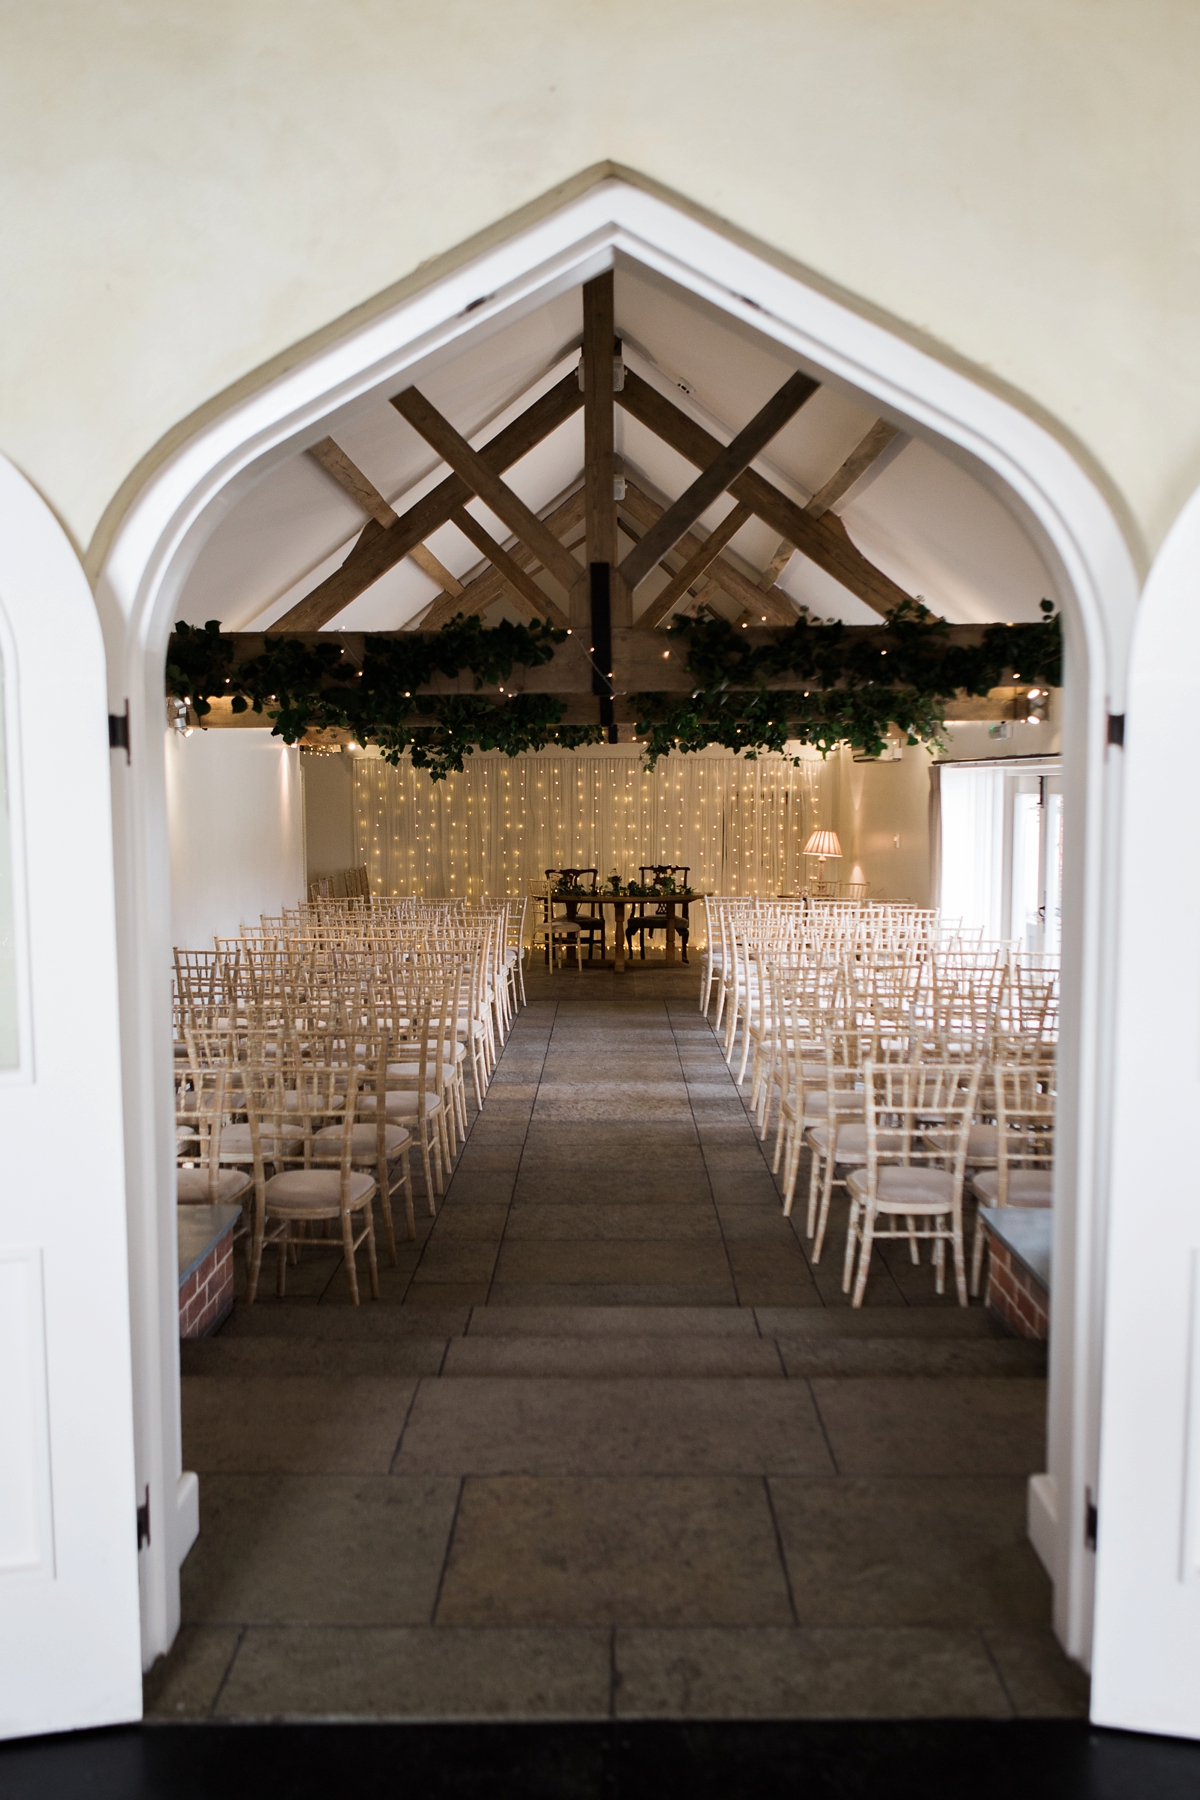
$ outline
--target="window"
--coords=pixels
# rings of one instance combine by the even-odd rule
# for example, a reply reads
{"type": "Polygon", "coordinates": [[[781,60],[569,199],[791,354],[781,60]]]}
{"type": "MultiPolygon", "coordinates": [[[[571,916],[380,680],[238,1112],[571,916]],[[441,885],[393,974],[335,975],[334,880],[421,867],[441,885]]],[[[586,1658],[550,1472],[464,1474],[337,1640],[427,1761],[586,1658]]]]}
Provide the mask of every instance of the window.
{"type": "Polygon", "coordinates": [[[1062,847],[1063,812],[1061,775],[1057,761],[1016,764],[944,764],[940,766],[941,830],[940,906],[946,919],[961,919],[964,927],[987,940],[1014,939],[1023,951],[1058,953],[1061,941],[1062,847]]]}

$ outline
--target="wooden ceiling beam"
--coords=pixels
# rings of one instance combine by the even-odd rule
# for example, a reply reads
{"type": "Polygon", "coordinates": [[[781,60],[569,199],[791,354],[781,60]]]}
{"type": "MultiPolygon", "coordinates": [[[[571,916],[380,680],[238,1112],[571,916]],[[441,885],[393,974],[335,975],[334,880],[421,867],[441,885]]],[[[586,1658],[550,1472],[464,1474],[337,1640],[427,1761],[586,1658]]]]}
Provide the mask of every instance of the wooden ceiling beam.
{"type": "Polygon", "coordinates": [[[567,627],[567,616],[538,586],[526,569],[511,556],[464,507],[452,513],[451,523],[474,543],[493,566],[527,617],[541,617],[560,627],[567,627]]]}
{"type": "MultiPolygon", "coordinates": [[[[749,468],[730,483],[729,492],[819,566],[881,616],[910,596],[862,555],[832,515],[814,519],[762,476],[749,468]]],[[[624,385],[617,395],[618,403],[696,466],[707,466],[721,447],[713,436],[627,367],[624,385]]]]}
{"type": "MultiPolygon", "coordinates": [[[[310,448],[310,453],[338,483],[383,529],[388,529],[397,522],[398,515],[371,481],[331,437],[327,437],[310,448]]],[[[452,593],[461,593],[461,585],[453,575],[425,545],[417,544],[409,553],[411,560],[442,589],[452,593]]]]}
{"type": "Polygon", "coordinates": [[[706,572],[724,547],[752,516],[750,509],[738,502],[708,537],[687,557],[681,567],[637,618],[637,626],[651,631],[669,614],[689,590],[706,572]]]}
{"type": "Polygon", "coordinates": [[[701,473],[675,502],[668,507],[659,522],[621,564],[621,573],[632,591],[723,492],[731,491],[733,482],[747,471],[750,464],[816,391],[819,384],[806,375],[795,373],[726,446],[720,446],[711,438],[715,453],[701,461],[701,473]]]}
{"type": "MultiPolygon", "coordinates": [[[[505,594],[505,583],[490,560],[472,570],[457,596],[445,591],[437,597],[422,619],[419,630],[436,630],[459,613],[470,615],[483,612],[505,594]]],[[[584,493],[581,485],[545,516],[542,522],[561,539],[582,522],[584,517],[584,493]]],[[[511,560],[524,570],[539,566],[536,557],[520,542],[502,546],[511,560]]]]}
{"type": "Polygon", "coordinates": [[[580,572],[578,564],[533,512],[427,399],[414,386],[391,398],[390,404],[402,415],[471,490],[540,560],[553,577],[569,592],[580,572]]]}
{"type": "MultiPolygon", "coordinates": [[[[454,509],[472,497],[472,490],[457,474],[451,474],[386,529],[372,519],[339,569],[300,600],[271,627],[272,633],[319,630],[447,521],[454,509]]],[[[478,454],[497,474],[514,465],[574,414],[584,402],[574,368],[483,447],[478,454]]]]}
{"type": "Polygon", "coordinates": [[[881,455],[899,434],[899,428],[882,419],[876,422],[851,453],[828,480],[802,509],[809,517],[820,518],[840,499],[881,455]]]}
{"type": "Polygon", "coordinates": [[[615,567],[617,560],[617,527],[614,484],[615,417],[614,412],[614,278],[610,270],[583,285],[583,344],[582,365],[584,385],[584,486],[586,505],[586,564],[603,562],[615,567]]]}
{"type": "MultiPolygon", "coordinates": [[[[777,590],[765,594],[723,555],[717,555],[709,566],[708,573],[728,595],[739,603],[761,623],[764,613],[768,623],[793,624],[798,616],[795,606],[777,590]]],[[[624,508],[646,532],[654,525],[665,509],[652,499],[633,481],[627,480],[624,508]]],[[[701,547],[701,540],[688,532],[677,542],[676,549],[690,557],[701,547]]]]}

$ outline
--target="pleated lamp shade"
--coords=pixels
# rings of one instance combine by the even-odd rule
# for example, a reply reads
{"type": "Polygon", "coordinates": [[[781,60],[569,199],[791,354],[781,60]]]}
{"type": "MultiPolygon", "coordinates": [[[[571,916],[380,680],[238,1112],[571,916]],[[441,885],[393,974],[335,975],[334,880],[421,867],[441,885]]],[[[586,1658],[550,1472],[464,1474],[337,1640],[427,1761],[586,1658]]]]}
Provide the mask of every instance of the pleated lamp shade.
{"type": "Polygon", "coordinates": [[[804,847],[804,855],[839,859],[843,856],[836,831],[825,829],[813,831],[804,847]]]}

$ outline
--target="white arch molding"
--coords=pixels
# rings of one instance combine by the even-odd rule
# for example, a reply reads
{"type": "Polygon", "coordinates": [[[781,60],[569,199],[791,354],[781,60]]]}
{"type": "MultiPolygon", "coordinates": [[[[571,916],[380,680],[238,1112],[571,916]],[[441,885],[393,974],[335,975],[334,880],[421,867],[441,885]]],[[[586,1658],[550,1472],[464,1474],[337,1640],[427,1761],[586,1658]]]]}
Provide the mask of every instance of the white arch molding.
{"type": "Polygon", "coordinates": [[[315,353],[195,432],[146,482],[116,532],[97,583],[113,711],[130,702],[132,762],[114,759],[115,850],[120,913],[139,1481],[151,1487],[153,1564],[144,1570],[143,1616],[145,1660],[168,1648],[178,1624],[178,1565],[195,1531],[195,1490],[180,1468],[170,1079],[169,892],[162,740],[164,654],[182,585],[202,543],[224,513],[268,467],[328,434],[383,381],[405,386],[472,336],[587,280],[619,258],[645,265],[781,344],[825,382],[848,384],[908,432],[936,442],[1002,496],[1029,529],[1060,586],[1070,669],[1063,730],[1067,806],[1063,1055],[1048,1470],[1031,1489],[1031,1532],[1055,1582],[1055,1629],[1068,1652],[1086,1662],[1091,1651],[1092,1557],[1083,1544],[1087,1493],[1096,1486],[1112,994],[1114,922],[1104,896],[1112,892],[1119,803],[1119,754],[1106,760],[1106,714],[1124,710],[1120,683],[1138,586],[1128,549],[1106,501],[1058,440],[1010,403],[696,218],[624,180],[609,178],[315,353]]]}

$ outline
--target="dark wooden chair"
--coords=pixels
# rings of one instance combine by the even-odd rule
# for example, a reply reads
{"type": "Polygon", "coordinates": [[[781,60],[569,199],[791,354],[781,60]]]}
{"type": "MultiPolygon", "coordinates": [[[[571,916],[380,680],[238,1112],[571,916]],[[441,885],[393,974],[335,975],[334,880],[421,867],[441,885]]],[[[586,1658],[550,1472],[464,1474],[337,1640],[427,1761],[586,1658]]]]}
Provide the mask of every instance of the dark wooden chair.
{"type": "MultiPolygon", "coordinates": [[[[653,913],[646,913],[646,906],[653,902],[642,900],[637,915],[630,918],[626,928],[627,945],[631,948],[635,933],[641,935],[640,958],[645,960],[645,933],[667,928],[667,910],[665,904],[659,901],[653,913]]],[[[674,878],[676,888],[687,891],[689,884],[690,865],[644,865],[639,868],[640,883],[647,886],[647,876],[656,881],[664,876],[674,878]]],[[[681,942],[681,961],[687,963],[687,948],[690,932],[685,910],[676,914],[675,931],[681,942]]]]}
{"type": "MultiPolygon", "coordinates": [[[[574,937],[577,958],[580,937],[588,940],[588,961],[594,960],[595,938],[599,934],[602,960],[606,955],[606,925],[602,909],[596,913],[578,912],[564,916],[561,921],[562,931],[555,930],[555,940],[567,943],[574,937]]],[[[552,890],[559,885],[583,889],[586,894],[596,894],[598,886],[598,867],[546,869],[545,876],[552,884],[550,906],[552,912],[555,899],[562,900],[562,896],[556,896],[552,890]]]]}

